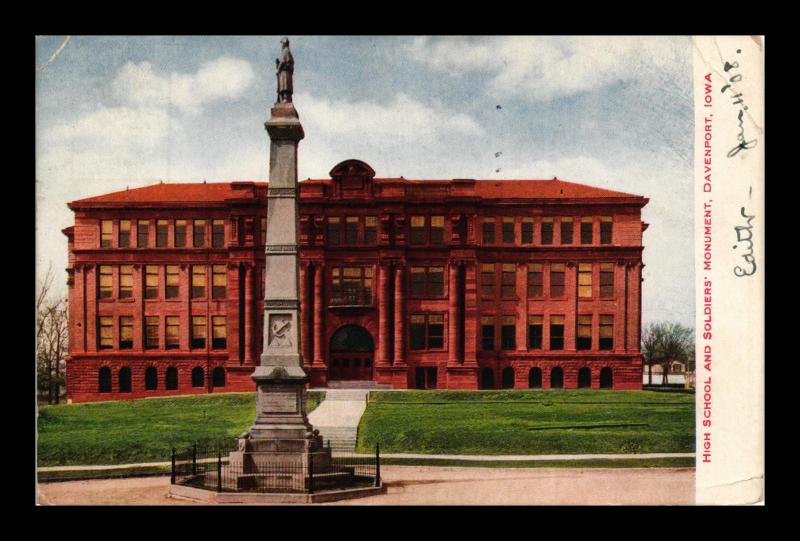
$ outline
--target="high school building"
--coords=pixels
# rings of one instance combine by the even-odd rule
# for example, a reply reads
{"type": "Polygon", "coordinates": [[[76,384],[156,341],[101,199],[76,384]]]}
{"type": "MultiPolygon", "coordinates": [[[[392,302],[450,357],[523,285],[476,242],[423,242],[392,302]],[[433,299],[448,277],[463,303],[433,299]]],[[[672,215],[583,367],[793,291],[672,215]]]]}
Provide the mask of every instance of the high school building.
{"type": "MultiPolygon", "coordinates": [[[[499,181],[460,179],[442,181],[377,178],[370,165],[350,159],[332,168],[329,179],[300,181],[301,303],[301,351],[314,388],[336,381],[369,380],[399,388],[491,389],[539,387],[641,389],[642,359],[640,351],[643,209],[648,198],[555,179],[499,181]]],[[[250,375],[258,364],[262,345],[264,239],[269,223],[265,182],[159,184],[71,202],[76,224],[64,230],[69,242],[70,355],[67,359],[68,397],[75,402],[177,394],[255,390],[250,375]]]]}

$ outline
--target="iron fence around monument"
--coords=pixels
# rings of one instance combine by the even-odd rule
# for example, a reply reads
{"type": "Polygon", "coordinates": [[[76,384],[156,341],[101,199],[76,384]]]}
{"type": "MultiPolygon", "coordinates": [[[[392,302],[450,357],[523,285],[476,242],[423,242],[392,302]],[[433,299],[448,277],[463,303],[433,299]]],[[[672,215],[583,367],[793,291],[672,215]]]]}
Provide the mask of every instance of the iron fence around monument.
{"type": "Polygon", "coordinates": [[[380,461],[380,451],[377,445],[374,453],[369,454],[335,451],[329,460],[324,453],[310,453],[305,460],[296,462],[279,460],[273,455],[261,459],[257,454],[242,455],[238,453],[238,439],[208,443],[197,443],[185,448],[172,450],[171,463],[171,483],[220,492],[308,493],[321,491],[381,486],[380,461]]]}

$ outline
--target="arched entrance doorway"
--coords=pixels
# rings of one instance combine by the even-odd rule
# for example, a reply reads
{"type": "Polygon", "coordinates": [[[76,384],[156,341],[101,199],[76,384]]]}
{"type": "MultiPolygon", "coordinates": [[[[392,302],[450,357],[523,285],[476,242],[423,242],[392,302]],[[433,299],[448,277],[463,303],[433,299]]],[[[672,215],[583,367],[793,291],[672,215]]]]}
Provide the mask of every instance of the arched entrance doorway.
{"type": "Polygon", "coordinates": [[[371,380],[373,376],[374,341],[368,331],[362,327],[355,325],[346,325],[337,330],[331,338],[330,347],[329,380],[371,380]]]}

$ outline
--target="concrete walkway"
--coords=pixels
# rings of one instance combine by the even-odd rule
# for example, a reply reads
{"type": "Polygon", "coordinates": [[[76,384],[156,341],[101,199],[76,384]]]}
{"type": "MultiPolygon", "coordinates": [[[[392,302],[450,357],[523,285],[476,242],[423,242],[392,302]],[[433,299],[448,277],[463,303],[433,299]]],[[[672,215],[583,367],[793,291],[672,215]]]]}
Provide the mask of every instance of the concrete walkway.
{"type": "Polygon", "coordinates": [[[366,401],[370,389],[327,389],[325,398],[315,410],[308,415],[309,422],[320,432],[326,445],[330,442],[331,448],[335,451],[351,451],[355,450],[359,422],[366,408],[366,401]]]}
{"type": "MultiPolygon", "coordinates": [[[[481,461],[507,461],[511,462],[518,461],[565,461],[608,460],[655,459],[666,458],[694,458],[696,453],[656,453],[634,454],[597,454],[565,455],[561,454],[549,455],[461,455],[386,453],[381,453],[381,458],[406,459],[481,461]]],[[[36,471],[43,472],[110,470],[142,467],[149,467],[170,466],[170,462],[151,462],[147,463],[141,463],[114,465],[82,465],[39,467],[36,471]]],[[[198,462],[216,461],[216,459],[198,460],[198,462]]],[[[358,456],[374,456],[371,454],[359,454],[358,456]]]]}

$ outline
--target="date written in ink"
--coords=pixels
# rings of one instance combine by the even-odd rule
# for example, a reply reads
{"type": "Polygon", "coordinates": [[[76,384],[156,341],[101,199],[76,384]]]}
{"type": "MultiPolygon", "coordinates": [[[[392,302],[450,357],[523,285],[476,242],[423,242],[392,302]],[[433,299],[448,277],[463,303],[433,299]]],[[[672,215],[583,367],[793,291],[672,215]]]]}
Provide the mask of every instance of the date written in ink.
{"type": "MultiPolygon", "coordinates": [[[[725,73],[731,75],[728,79],[728,83],[721,87],[721,94],[730,90],[730,97],[733,105],[737,106],[739,109],[737,116],[738,120],[739,131],[737,135],[738,144],[730,150],[727,155],[730,159],[741,152],[740,151],[752,149],[757,145],[757,139],[748,140],[745,134],[744,123],[745,111],[749,110],[744,100],[744,95],[736,89],[735,85],[743,79],[742,74],[735,71],[740,68],[739,62],[735,61],[731,63],[726,61],[723,67],[725,73]]],[[[741,54],[741,49],[737,49],[737,54],[741,54]]]]}

